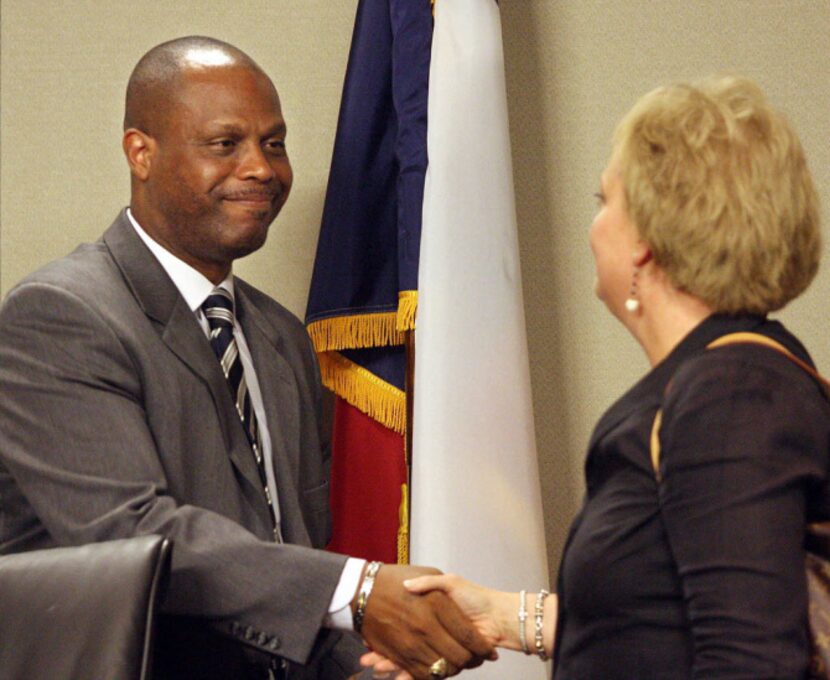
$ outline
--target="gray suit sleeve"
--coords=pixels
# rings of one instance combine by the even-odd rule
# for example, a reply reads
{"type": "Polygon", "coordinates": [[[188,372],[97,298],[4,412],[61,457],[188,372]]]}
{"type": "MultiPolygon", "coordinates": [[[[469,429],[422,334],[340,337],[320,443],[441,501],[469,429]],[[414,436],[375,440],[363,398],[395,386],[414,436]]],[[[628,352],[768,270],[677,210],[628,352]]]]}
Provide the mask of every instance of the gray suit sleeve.
{"type": "MultiPolygon", "coordinates": [[[[213,508],[178,502],[169,488],[183,462],[172,452],[158,449],[161,433],[151,430],[145,405],[148,369],[125,339],[130,333],[106,314],[106,309],[52,284],[28,283],[11,292],[0,312],[0,480],[8,488],[14,485],[19,507],[2,509],[8,520],[12,511],[18,511],[16,520],[0,524],[0,545],[12,546],[21,537],[7,533],[12,525],[55,545],[79,544],[153,532],[170,537],[174,543],[172,578],[165,606],[167,613],[205,618],[220,630],[264,651],[304,664],[310,654],[344,563],[344,557],[294,545],[278,545],[262,540],[213,508]]],[[[187,402],[169,406],[187,412],[187,402]]]]}

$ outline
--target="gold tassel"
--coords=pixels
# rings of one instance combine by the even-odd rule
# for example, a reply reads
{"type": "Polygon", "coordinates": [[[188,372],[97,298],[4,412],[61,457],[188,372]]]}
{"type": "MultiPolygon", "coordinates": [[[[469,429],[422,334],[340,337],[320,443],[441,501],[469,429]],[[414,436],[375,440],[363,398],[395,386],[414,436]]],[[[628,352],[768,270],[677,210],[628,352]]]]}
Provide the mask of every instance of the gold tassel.
{"type": "Polygon", "coordinates": [[[406,428],[406,407],[405,392],[377,377],[369,371],[336,352],[324,352],[318,354],[322,380],[323,384],[343,399],[386,427],[404,435],[406,428]]]}
{"type": "Polygon", "coordinates": [[[409,564],[409,511],[408,488],[407,484],[401,485],[401,501],[399,509],[399,527],[397,535],[397,564],[409,564]]]}
{"type": "Polygon", "coordinates": [[[309,323],[307,329],[317,352],[346,349],[401,345],[405,342],[404,333],[396,330],[396,322],[399,311],[386,312],[327,318],[309,323]]]}
{"type": "Polygon", "coordinates": [[[398,295],[399,299],[396,322],[396,331],[403,332],[416,329],[416,316],[418,300],[418,290],[409,290],[407,291],[400,291],[398,295]]]}

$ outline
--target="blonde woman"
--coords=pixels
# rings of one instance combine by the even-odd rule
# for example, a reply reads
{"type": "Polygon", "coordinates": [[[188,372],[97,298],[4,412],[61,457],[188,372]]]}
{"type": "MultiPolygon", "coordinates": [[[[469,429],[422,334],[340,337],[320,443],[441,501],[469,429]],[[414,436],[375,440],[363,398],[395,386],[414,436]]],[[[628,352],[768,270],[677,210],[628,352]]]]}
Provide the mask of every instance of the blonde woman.
{"type": "Polygon", "coordinates": [[[588,237],[596,264],[596,294],[642,346],[652,369],[602,415],[590,440],[585,468],[587,489],[583,507],[573,523],[561,561],[557,590],[534,612],[538,595],[496,592],[454,576],[426,577],[409,582],[411,591],[445,590],[491,639],[503,647],[554,656],[554,680],[803,679],[808,659],[803,536],[806,520],[826,516],[830,407],[819,386],[807,373],[777,351],[757,344],[735,344],[707,350],[708,343],[730,333],[749,331],[773,338],[806,363],[812,363],[806,349],[783,325],[766,317],[802,293],[816,274],[821,249],[817,198],[799,141],[785,119],[771,108],[755,84],[732,77],[660,88],[643,97],[617,127],[610,161],[601,176],[598,211],[588,237]],[[659,482],[650,458],[650,436],[657,411],[661,409],[659,482]],[[521,599],[528,613],[522,626],[517,619],[521,599]]]}

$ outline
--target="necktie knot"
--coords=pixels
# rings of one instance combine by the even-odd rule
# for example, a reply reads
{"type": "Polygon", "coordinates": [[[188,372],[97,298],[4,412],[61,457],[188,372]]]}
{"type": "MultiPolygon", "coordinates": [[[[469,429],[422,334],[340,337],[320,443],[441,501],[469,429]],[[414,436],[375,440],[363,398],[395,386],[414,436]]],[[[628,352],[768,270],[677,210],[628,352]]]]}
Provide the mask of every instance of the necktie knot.
{"type": "Polygon", "coordinates": [[[212,330],[218,328],[232,328],[234,317],[234,303],[229,293],[223,289],[217,287],[206,299],[202,305],[202,309],[208,322],[209,326],[212,330]]]}

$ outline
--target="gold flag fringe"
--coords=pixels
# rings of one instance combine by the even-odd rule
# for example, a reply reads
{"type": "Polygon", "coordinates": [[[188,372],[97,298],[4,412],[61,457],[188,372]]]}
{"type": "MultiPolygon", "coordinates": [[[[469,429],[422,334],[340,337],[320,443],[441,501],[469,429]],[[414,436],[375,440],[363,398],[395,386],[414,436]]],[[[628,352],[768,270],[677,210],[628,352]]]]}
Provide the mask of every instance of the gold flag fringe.
{"type": "Polygon", "coordinates": [[[399,509],[399,527],[397,535],[397,564],[409,564],[409,511],[408,488],[406,483],[401,486],[401,501],[399,509]]]}
{"type": "Polygon", "coordinates": [[[321,352],[318,356],[323,384],[352,405],[386,427],[404,435],[406,428],[406,403],[404,391],[380,379],[369,371],[336,352],[321,352]]]}
{"type": "Polygon", "coordinates": [[[418,299],[418,290],[408,290],[406,291],[400,291],[398,295],[399,298],[396,322],[396,329],[399,333],[415,329],[415,324],[418,299]]]}
{"type": "Polygon", "coordinates": [[[396,330],[397,311],[363,314],[349,316],[331,317],[309,323],[307,327],[316,351],[323,352],[334,350],[399,345],[404,344],[404,333],[396,330]]]}
{"type": "Polygon", "coordinates": [[[335,350],[402,345],[405,341],[405,332],[415,328],[418,294],[416,290],[400,291],[397,311],[359,314],[330,317],[308,323],[307,329],[317,352],[323,352],[335,350]]]}
{"type": "MultiPolygon", "coordinates": [[[[401,345],[405,343],[406,332],[415,330],[418,296],[417,290],[400,291],[397,311],[351,315],[321,319],[308,324],[307,329],[317,353],[323,384],[350,404],[386,427],[402,435],[406,433],[406,399],[405,392],[379,378],[366,369],[351,361],[335,350],[401,345]]],[[[409,564],[409,504],[407,484],[402,484],[399,511],[399,526],[397,534],[397,563],[409,564]]]]}

